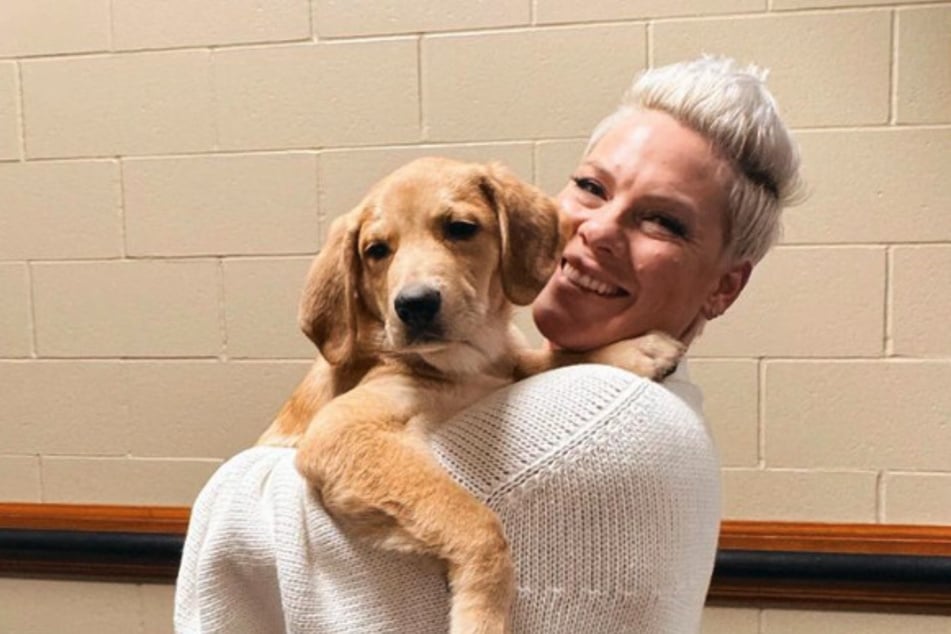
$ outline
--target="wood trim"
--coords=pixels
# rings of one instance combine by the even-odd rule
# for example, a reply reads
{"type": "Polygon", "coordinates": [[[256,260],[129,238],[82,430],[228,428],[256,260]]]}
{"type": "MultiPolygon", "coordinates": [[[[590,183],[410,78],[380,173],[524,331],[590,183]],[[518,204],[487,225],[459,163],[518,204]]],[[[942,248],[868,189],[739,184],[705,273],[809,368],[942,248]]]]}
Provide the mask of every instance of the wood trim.
{"type": "Polygon", "coordinates": [[[164,507],[20,503],[0,503],[0,529],[47,530],[60,530],[94,532],[161,533],[182,535],[186,533],[190,512],[188,507],[164,507]]]}
{"type": "Polygon", "coordinates": [[[720,549],[739,550],[873,554],[951,556],[951,526],[804,523],[800,522],[764,522],[728,520],[722,522],[719,544],[720,549]]]}
{"type": "MultiPolygon", "coordinates": [[[[730,520],[722,523],[717,564],[709,595],[710,604],[724,605],[841,608],[871,610],[951,613],[951,547],[951,526],[921,526],[742,521],[730,520]]],[[[191,509],[181,507],[165,507],[0,503],[0,575],[169,583],[174,580],[191,509]]]]}
{"type": "Polygon", "coordinates": [[[831,584],[817,585],[790,583],[765,584],[754,581],[739,582],[719,579],[715,576],[708,595],[707,605],[725,607],[797,609],[802,610],[851,610],[869,612],[894,612],[951,615],[951,591],[943,590],[910,589],[906,587],[874,587],[831,584]]]}

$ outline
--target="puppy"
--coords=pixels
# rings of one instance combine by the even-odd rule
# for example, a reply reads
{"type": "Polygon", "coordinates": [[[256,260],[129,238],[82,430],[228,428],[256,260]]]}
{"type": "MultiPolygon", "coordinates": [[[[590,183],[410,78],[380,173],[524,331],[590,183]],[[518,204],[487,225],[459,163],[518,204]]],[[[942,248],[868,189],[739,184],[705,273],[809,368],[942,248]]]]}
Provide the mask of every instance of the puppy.
{"type": "Polygon", "coordinates": [[[656,379],[672,370],[683,350],[675,340],[657,333],[587,353],[525,350],[511,322],[512,304],[529,304],[557,266],[565,237],[555,202],[501,168],[428,157],[412,162],[380,181],[354,210],[333,222],[326,245],[311,266],[300,306],[299,325],[320,351],[320,357],[258,443],[298,447],[297,467],[319,495],[326,509],[352,534],[364,536],[383,548],[435,556],[446,562],[452,595],[450,633],[505,633],[514,587],[513,565],[500,521],[494,513],[452,480],[428,452],[426,432],[491,391],[520,378],[558,365],[586,361],[614,364],[656,379]]]}

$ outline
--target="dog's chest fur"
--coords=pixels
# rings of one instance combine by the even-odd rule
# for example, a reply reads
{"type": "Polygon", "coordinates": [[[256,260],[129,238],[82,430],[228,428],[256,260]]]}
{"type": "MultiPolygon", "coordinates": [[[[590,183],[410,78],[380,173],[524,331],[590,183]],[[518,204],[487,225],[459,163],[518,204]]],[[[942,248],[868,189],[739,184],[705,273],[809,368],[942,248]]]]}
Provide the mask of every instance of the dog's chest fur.
{"type": "Polygon", "coordinates": [[[480,372],[449,373],[438,371],[418,361],[408,363],[401,361],[387,363],[369,372],[362,383],[379,382],[387,384],[386,388],[411,414],[406,424],[408,430],[415,434],[426,435],[439,425],[488,394],[511,383],[513,379],[512,366],[514,362],[506,358],[497,360],[489,367],[482,367],[480,372]]]}

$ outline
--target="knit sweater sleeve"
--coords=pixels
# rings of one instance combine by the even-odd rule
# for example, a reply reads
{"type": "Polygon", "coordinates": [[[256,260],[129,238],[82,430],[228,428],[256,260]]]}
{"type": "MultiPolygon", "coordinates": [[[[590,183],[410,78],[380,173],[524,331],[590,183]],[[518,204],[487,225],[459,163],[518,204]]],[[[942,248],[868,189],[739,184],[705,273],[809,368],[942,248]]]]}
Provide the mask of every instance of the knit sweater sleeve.
{"type": "MultiPolygon", "coordinates": [[[[441,427],[432,438],[433,453],[458,481],[494,508],[501,517],[515,557],[518,591],[513,614],[515,634],[625,632],[677,634],[697,631],[713,564],[719,523],[718,467],[712,443],[700,415],[697,389],[677,375],[664,387],[605,366],[574,366],[535,377],[494,394],[441,427]]],[[[195,503],[176,593],[176,632],[439,633],[447,632],[448,594],[440,565],[425,558],[377,551],[343,533],[325,513],[294,470],[292,450],[256,447],[233,458],[215,474],[195,503]]]]}

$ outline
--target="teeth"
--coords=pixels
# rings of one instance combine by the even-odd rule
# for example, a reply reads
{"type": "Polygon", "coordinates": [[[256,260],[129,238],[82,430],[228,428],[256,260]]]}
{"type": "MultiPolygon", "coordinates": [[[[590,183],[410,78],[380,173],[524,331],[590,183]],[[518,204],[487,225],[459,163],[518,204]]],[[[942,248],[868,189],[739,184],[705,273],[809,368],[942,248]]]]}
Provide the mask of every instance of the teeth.
{"type": "Polygon", "coordinates": [[[621,289],[595,279],[590,276],[579,271],[566,261],[563,267],[563,271],[566,277],[574,283],[588,290],[604,296],[613,296],[621,293],[621,289]]]}

